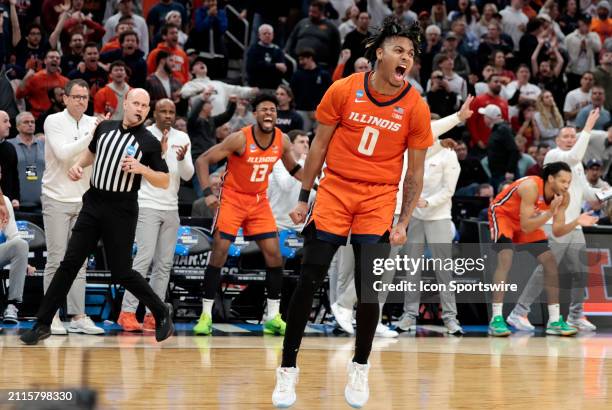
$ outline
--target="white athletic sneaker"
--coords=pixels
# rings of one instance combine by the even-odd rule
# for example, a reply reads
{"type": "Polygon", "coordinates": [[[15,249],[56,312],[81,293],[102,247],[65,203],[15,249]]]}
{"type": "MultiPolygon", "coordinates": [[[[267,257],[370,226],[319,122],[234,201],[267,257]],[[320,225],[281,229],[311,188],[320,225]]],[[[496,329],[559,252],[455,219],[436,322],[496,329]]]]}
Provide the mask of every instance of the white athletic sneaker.
{"type": "Polygon", "coordinates": [[[18,310],[16,306],[12,304],[8,304],[4,312],[3,317],[3,322],[6,323],[10,323],[17,324],[18,322],[18,310]]]}
{"type": "Polygon", "coordinates": [[[354,329],[352,324],[353,314],[353,310],[342,307],[338,303],[334,303],[331,307],[332,312],[334,315],[336,321],[341,328],[341,329],[350,334],[354,334],[354,329]]]}
{"type": "Polygon", "coordinates": [[[572,318],[568,318],[567,323],[569,325],[576,328],[581,331],[596,331],[597,327],[592,323],[584,316],[583,317],[576,319],[572,318]]]}
{"type": "Polygon", "coordinates": [[[351,361],[348,366],[348,381],[345,388],[345,399],[350,406],[356,408],[360,408],[366,404],[369,398],[368,374],[369,368],[369,364],[363,365],[351,361]]]}
{"type": "Polygon", "coordinates": [[[444,323],[448,333],[454,335],[461,335],[465,334],[465,333],[457,319],[449,319],[444,323]]]}
{"type": "Polygon", "coordinates": [[[377,337],[390,338],[394,338],[399,336],[399,333],[396,331],[391,329],[383,324],[379,322],[377,326],[375,336],[377,337]]]}
{"type": "Polygon", "coordinates": [[[77,320],[71,320],[70,325],[68,331],[72,333],[84,333],[90,335],[104,334],[104,329],[97,327],[93,321],[87,315],[77,320]]]}
{"type": "Polygon", "coordinates": [[[51,334],[54,335],[67,335],[67,331],[63,324],[63,323],[60,319],[58,314],[56,314],[53,319],[51,326],[51,334]]]}
{"type": "Polygon", "coordinates": [[[400,319],[397,324],[397,327],[404,331],[416,331],[416,319],[407,314],[404,314],[400,319]]]}
{"type": "Polygon", "coordinates": [[[534,331],[535,327],[531,324],[526,316],[521,316],[512,311],[507,318],[507,323],[512,326],[516,329],[520,331],[534,331]]]}
{"type": "Polygon", "coordinates": [[[299,368],[287,367],[278,367],[276,370],[276,385],[273,392],[272,399],[273,405],[278,408],[287,408],[291,406],[295,403],[297,396],[296,398],[295,386],[298,381],[299,372],[299,368]]]}

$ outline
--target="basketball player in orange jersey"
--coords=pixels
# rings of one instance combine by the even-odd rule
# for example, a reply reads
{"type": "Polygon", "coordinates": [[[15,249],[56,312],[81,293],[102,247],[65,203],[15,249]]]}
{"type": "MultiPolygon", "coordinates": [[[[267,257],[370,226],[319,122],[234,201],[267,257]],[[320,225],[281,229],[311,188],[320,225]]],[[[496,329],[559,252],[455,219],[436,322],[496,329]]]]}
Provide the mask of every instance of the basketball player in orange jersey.
{"type": "MultiPolygon", "coordinates": [[[[599,219],[586,212],[567,224],[565,220],[565,212],[569,202],[570,196],[568,191],[572,177],[571,168],[564,162],[553,162],[545,166],[542,176],[528,176],[515,181],[498,194],[489,207],[489,222],[492,239],[495,243],[493,249],[497,251],[497,266],[493,278],[493,284],[502,284],[506,279],[511,267],[514,252],[513,245],[517,244],[532,254],[543,265],[549,317],[546,329],[547,334],[566,336],[574,335],[578,330],[566,324],[559,312],[558,264],[548,244],[548,239],[542,227],[552,216],[552,232],[558,238],[570,232],[578,226],[592,226],[599,219]]],[[[487,332],[493,336],[507,336],[511,333],[502,315],[504,291],[493,292],[492,318],[487,332]]]]}
{"type": "Polygon", "coordinates": [[[325,94],[316,111],[318,128],[305,164],[298,205],[290,215],[295,223],[306,222],[303,234],[305,238],[301,275],[289,306],[281,367],[276,370],[276,385],[271,399],[276,407],[290,407],[296,400],[295,387],[299,370],[296,366],[297,354],[310,312],[314,293],[320,286],[338,246],[345,244],[350,231],[355,257],[355,282],[358,300],[355,354],[348,367],[348,382],[345,389],[345,398],[352,407],[362,407],[368,400],[368,360],[379,315],[378,299],[364,301],[362,293],[373,293],[372,252],[363,252],[366,244],[383,243],[387,246],[368,247],[368,251],[375,249],[376,257],[388,258],[391,244],[400,245],[405,242],[408,223],[422,190],[425,155],[428,147],[433,144],[429,108],[418,92],[403,78],[411,70],[420,42],[420,30],[417,24],[410,27],[403,26],[391,17],[384,20],[383,24],[367,42],[366,57],[376,61],[375,70],[367,73],[357,73],[333,83],[325,94]],[[403,187],[402,209],[397,224],[392,226],[398,188],[402,172],[403,156],[407,149],[408,166],[403,187]],[[307,220],[307,198],[325,161],[326,167],[318,189],[314,206],[307,220]]]}
{"type": "Polygon", "coordinates": [[[278,159],[282,160],[284,165],[291,175],[301,181],[303,171],[290,152],[291,143],[288,137],[275,127],[278,102],[274,96],[260,93],[254,100],[253,105],[256,124],[242,129],[232,134],[200,156],[196,162],[197,174],[204,193],[207,206],[217,210],[212,228],[213,236],[212,253],[205,271],[204,286],[203,313],[194,329],[195,334],[208,335],[212,333],[212,309],[214,298],[220,283],[220,271],[226,261],[230,244],[234,241],[240,227],[242,226],[245,240],[256,241],[264,256],[267,267],[266,281],[267,293],[267,313],[264,317],[264,333],[284,335],[286,325],[279,313],[282,282],[282,261],[276,223],[267,198],[268,177],[278,159]],[[223,177],[222,190],[219,198],[212,194],[209,179],[209,165],[219,162],[227,157],[227,169],[223,177]]]}

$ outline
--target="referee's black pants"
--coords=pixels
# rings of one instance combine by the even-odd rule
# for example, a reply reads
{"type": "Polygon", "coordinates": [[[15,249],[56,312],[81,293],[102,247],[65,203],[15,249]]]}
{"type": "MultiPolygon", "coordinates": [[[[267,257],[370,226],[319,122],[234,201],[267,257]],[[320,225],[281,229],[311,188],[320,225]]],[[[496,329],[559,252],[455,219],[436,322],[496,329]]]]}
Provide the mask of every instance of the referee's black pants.
{"type": "Polygon", "coordinates": [[[50,325],[55,314],[65,299],[76,276],[86,259],[96,249],[99,238],[103,240],[111,275],[113,281],[122,285],[148,307],[159,324],[163,318],[166,307],[162,301],[154,292],[142,275],[132,269],[132,251],[138,214],[138,204],[135,196],[127,197],[123,194],[116,194],[103,192],[91,187],[83,197],[83,205],[72,232],[64,258],[55,274],[47,291],[42,300],[37,316],[39,323],[50,325]]]}

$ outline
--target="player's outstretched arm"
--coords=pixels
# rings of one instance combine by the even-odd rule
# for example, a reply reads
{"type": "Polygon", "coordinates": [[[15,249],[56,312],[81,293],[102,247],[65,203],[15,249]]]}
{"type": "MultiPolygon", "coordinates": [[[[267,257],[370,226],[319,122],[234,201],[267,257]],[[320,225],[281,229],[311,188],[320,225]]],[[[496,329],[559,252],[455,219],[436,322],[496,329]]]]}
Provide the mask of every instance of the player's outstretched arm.
{"type": "Polygon", "coordinates": [[[196,163],[196,171],[200,185],[204,192],[204,195],[207,206],[213,207],[216,199],[212,193],[210,186],[209,173],[209,166],[218,162],[226,158],[234,153],[242,153],[245,147],[246,141],[245,137],[241,130],[230,135],[220,143],[212,147],[197,158],[196,163]]]}
{"type": "Polygon", "coordinates": [[[407,153],[408,159],[408,165],[403,185],[403,193],[401,211],[398,222],[391,232],[390,241],[393,246],[403,245],[406,240],[406,233],[409,222],[415,207],[423,189],[424,166],[427,150],[412,149],[408,149],[407,153]]]}
{"type": "Polygon", "coordinates": [[[536,210],[535,205],[538,198],[538,189],[537,185],[534,181],[528,180],[519,185],[518,193],[521,198],[520,213],[520,220],[521,230],[526,233],[530,233],[541,227],[543,225],[556,213],[562,200],[562,196],[555,196],[550,205],[550,210],[539,213],[536,210]]]}
{"type": "Polygon", "coordinates": [[[571,149],[566,151],[558,150],[554,150],[548,153],[545,158],[544,165],[553,162],[560,161],[568,163],[571,167],[583,161],[585,155],[591,138],[591,132],[599,117],[599,109],[595,109],[590,112],[584,127],[578,137],[577,141],[571,149]]]}
{"type": "Polygon", "coordinates": [[[298,164],[293,155],[291,151],[291,142],[289,138],[286,134],[283,134],[283,154],[281,158],[284,166],[289,173],[295,178],[300,181],[302,181],[303,175],[303,168],[298,164]]]}

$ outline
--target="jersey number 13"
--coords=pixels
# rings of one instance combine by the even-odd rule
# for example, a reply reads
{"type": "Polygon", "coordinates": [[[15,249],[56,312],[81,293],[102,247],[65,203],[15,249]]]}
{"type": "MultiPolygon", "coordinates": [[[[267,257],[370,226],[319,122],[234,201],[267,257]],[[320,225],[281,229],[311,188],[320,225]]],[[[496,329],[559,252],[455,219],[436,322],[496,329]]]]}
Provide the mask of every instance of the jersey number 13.
{"type": "Polygon", "coordinates": [[[253,167],[253,171],[250,180],[250,182],[263,182],[268,172],[269,164],[255,164],[253,167]]]}

